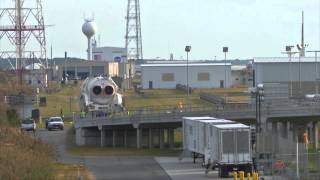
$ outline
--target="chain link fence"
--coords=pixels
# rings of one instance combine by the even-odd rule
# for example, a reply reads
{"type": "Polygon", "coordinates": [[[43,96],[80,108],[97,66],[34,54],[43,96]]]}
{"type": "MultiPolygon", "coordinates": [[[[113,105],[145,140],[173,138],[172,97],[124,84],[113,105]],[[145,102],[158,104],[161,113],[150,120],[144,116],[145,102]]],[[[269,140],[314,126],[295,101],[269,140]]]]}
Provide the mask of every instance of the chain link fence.
{"type": "Polygon", "coordinates": [[[293,180],[297,179],[316,180],[320,179],[320,152],[311,152],[304,143],[301,143],[301,139],[297,138],[296,133],[292,132],[287,132],[286,137],[276,132],[272,132],[268,131],[257,135],[258,140],[257,147],[258,155],[257,153],[256,167],[262,176],[263,177],[268,177],[268,179],[279,180],[293,180]]]}

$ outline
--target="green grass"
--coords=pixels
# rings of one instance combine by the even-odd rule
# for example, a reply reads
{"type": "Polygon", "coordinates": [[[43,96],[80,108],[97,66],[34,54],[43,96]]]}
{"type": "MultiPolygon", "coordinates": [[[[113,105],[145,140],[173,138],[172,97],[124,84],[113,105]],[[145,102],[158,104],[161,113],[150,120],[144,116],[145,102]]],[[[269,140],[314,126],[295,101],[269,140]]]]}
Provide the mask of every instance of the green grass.
{"type": "MultiPolygon", "coordinates": [[[[186,94],[180,91],[174,90],[145,90],[143,91],[143,95],[139,95],[130,90],[131,91],[126,91],[124,95],[126,108],[130,110],[135,109],[147,108],[147,109],[152,110],[171,109],[169,108],[179,107],[179,104],[187,104],[188,100],[186,94]]],[[[201,100],[197,94],[193,95],[191,94],[189,98],[189,103],[194,107],[207,107],[212,104],[205,101],[201,100]]]]}
{"type": "Polygon", "coordinates": [[[78,112],[79,110],[78,101],[80,93],[80,83],[76,84],[78,85],[68,85],[64,87],[63,87],[56,93],[49,93],[51,94],[46,93],[42,93],[38,96],[41,97],[46,97],[47,99],[47,105],[43,107],[36,106],[34,107],[39,108],[41,117],[60,116],[61,108],[65,117],[71,117],[73,112],[78,112]],[[70,107],[70,101],[71,103],[71,110],[70,107]]]}
{"type": "MultiPolygon", "coordinates": [[[[203,92],[220,96],[226,98],[229,103],[240,102],[244,103],[248,101],[248,95],[246,94],[247,88],[242,88],[216,89],[195,89],[193,93],[188,98],[185,92],[173,89],[173,90],[156,89],[150,90],[142,90],[143,95],[139,95],[132,90],[126,90],[123,94],[124,96],[125,106],[128,111],[140,109],[144,109],[156,111],[166,111],[175,108],[179,108],[180,104],[183,104],[182,108],[186,108],[185,104],[189,104],[193,107],[202,108],[212,107],[212,104],[207,102],[200,99],[199,94],[203,92]]],[[[60,111],[62,110],[65,117],[71,117],[73,112],[79,112],[78,100],[80,93],[80,86],[82,82],[78,82],[76,85],[72,84],[64,86],[59,87],[59,85],[53,82],[50,82],[51,89],[55,90],[57,93],[41,93],[39,97],[47,97],[47,106],[43,107],[39,107],[40,111],[41,117],[58,116],[60,115],[60,111]]]]}

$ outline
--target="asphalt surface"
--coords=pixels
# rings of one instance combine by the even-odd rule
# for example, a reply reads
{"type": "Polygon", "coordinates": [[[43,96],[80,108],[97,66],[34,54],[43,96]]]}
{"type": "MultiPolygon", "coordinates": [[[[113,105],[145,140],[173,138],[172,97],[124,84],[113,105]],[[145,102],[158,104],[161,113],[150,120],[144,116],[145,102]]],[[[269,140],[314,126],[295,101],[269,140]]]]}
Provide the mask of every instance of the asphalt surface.
{"type": "Polygon", "coordinates": [[[36,133],[38,137],[51,144],[56,148],[57,156],[57,161],[68,164],[82,164],[88,168],[95,176],[97,180],[106,180],[110,179],[115,180],[124,180],[128,179],[133,180],[167,180],[171,179],[153,157],[147,157],[143,156],[139,157],[131,156],[74,156],[69,154],[66,150],[65,143],[65,138],[68,130],[60,131],[48,131],[44,129],[38,129],[36,133]]]}

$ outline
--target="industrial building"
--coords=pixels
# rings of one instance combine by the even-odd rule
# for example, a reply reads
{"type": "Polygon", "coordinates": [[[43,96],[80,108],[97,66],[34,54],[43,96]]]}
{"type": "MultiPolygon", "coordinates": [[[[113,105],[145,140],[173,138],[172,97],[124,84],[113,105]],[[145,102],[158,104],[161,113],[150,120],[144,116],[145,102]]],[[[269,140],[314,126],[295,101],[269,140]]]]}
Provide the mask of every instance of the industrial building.
{"type": "Polygon", "coordinates": [[[93,47],[92,51],[93,59],[93,60],[98,61],[116,62],[126,62],[127,60],[127,52],[126,48],[118,47],[93,47]]]}
{"type": "Polygon", "coordinates": [[[142,89],[172,89],[176,88],[176,85],[178,84],[187,85],[187,71],[188,73],[188,81],[189,87],[194,88],[222,88],[231,86],[231,63],[222,64],[224,63],[194,63],[190,64],[141,64],[141,71],[142,89]]]}
{"type": "Polygon", "coordinates": [[[68,61],[68,60],[64,62],[66,63],[61,63],[57,65],[57,68],[54,68],[54,75],[56,70],[57,72],[57,76],[58,80],[63,80],[64,76],[67,75],[67,79],[69,80],[78,79],[85,79],[85,78],[94,76],[99,75],[104,75],[112,77],[119,77],[121,82],[117,82],[119,86],[126,89],[130,88],[131,84],[129,80],[134,76],[134,69],[135,67],[133,63],[122,63],[102,61],[94,61],[78,60],[68,61]]]}
{"type": "Polygon", "coordinates": [[[58,65],[58,78],[59,80],[63,79],[64,75],[67,74],[68,78],[71,79],[77,79],[75,78],[81,79],[85,79],[86,77],[98,75],[119,76],[119,67],[118,63],[103,62],[103,61],[99,62],[99,61],[67,61],[63,64],[58,65]]]}
{"type": "Polygon", "coordinates": [[[252,65],[250,64],[248,65],[235,65],[231,66],[231,83],[233,87],[241,86],[245,86],[250,87],[253,85],[253,80],[252,65]]]}
{"type": "Polygon", "coordinates": [[[32,63],[34,64],[27,65],[24,70],[24,78],[25,82],[33,87],[42,88],[46,88],[47,86],[47,82],[48,78],[46,73],[46,69],[42,64],[38,63],[32,63]]]}
{"type": "Polygon", "coordinates": [[[319,72],[318,70],[320,58],[316,59],[313,57],[296,57],[292,58],[286,57],[266,57],[264,58],[254,58],[254,66],[255,82],[256,84],[260,83],[267,84],[273,83],[278,83],[278,85],[287,86],[288,92],[291,96],[307,94],[311,94],[318,93],[319,79],[319,72]]]}

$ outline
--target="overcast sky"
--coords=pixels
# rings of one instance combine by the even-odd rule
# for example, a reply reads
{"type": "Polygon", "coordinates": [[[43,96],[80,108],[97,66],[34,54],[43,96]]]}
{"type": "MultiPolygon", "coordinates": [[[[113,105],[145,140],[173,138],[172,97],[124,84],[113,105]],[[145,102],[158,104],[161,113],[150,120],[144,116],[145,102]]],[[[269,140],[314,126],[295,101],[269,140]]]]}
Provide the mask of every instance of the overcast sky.
{"type": "MultiPolygon", "coordinates": [[[[223,58],[222,47],[227,45],[230,50],[228,57],[240,59],[265,56],[283,56],[281,53],[286,45],[294,45],[300,42],[301,20],[301,11],[305,11],[305,38],[310,50],[319,49],[320,9],[319,0],[140,0],[144,58],[153,58],[157,57],[168,58],[170,53],[174,54],[175,59],[185,58],[184,45],[192,45],[191,59],[214,59],[215,55],[219,59],[223,58]]],[[[69,56],[86,58],[86,39],[81,30],[84,16],[94,16],[99,29],[98,33],[101,37],[101,46],[125,46],[125,20],[127,0],[44,0],[43,4],[46,24],[56,25],[47,29],[47,38],[48,50],[52,43],[54,56],[63,56],[64,51],[68,51],[69,56]]],[[[11,0],[0,0],[1,8],[7,6],[11,0]]],[[[6,47],[3,41],[0,48],[6,47]]]]}

